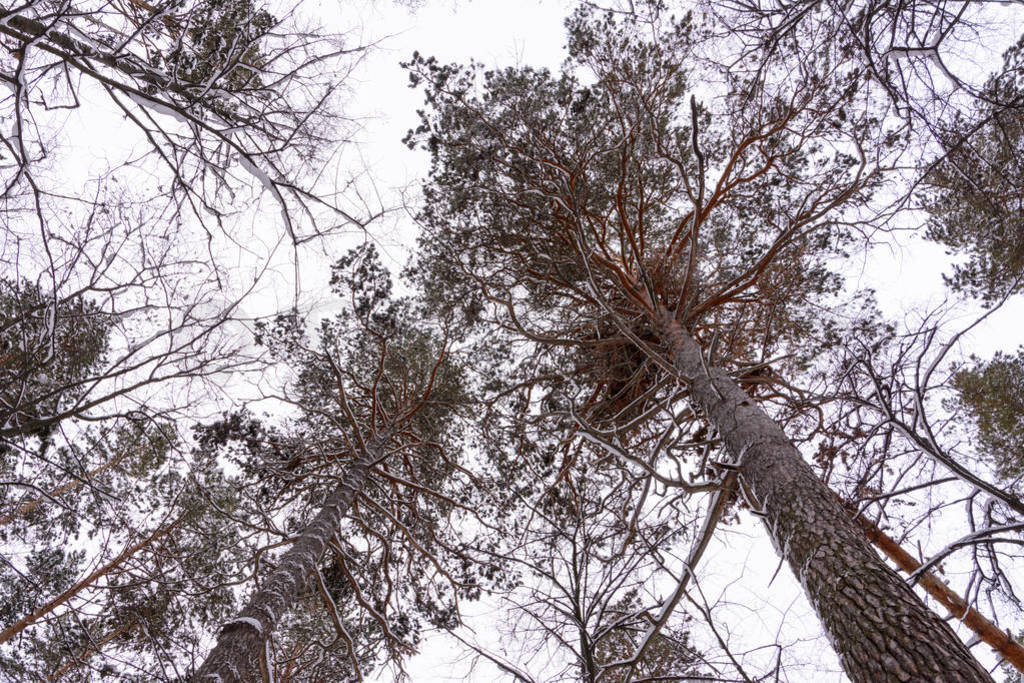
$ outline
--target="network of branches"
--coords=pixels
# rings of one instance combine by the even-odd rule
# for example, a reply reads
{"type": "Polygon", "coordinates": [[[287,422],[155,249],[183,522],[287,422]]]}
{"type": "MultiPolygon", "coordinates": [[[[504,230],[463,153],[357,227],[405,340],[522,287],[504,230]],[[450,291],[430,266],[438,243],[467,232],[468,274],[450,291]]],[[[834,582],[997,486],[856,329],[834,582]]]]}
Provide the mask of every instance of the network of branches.
{"type": "Polygon", "coordinates": [[[352,159],[354,122],[345,113],[372,50],[355,8],[252,0],[27,0],[0,6],[0,448],[0,681],[305,681],[424,680],[421,655],[445,659],[446,677],[526,681],[989,680],[1024,676],[1024,351],[1011,320],[1024,292],[1024,35],[1024,4],[909,0],[650,0],[568,3],[561,65],[453,63],[417,51],[400,65],[424,103],[403,142],[426,167],[414,191],[393,202],[352,159]],[[884,252],[906,253],[935,296],[923,308],[882,287],[884,252]],[[402,202],[403,245],[394,249],[379,220],[402,202]],[[396,282],[385,263],[406,263],[396,282]]]}

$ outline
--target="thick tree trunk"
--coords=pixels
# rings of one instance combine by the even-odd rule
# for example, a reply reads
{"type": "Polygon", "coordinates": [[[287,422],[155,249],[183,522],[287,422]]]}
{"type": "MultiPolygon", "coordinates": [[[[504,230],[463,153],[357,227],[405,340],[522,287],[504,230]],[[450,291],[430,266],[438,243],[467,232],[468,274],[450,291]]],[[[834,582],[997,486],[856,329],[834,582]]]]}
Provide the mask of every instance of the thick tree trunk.
{"type": "Polygon", "coordinates": [[[688,381],[691,396],[719,431],[731,456],[739,463],[741,476],[761,507],[770,538],[800,581],[849,677],[857,683],[908,682],[988,682],[992,680],[946,623],[925,606],[908,585],[881,560],[839,500],[816,475],[776,422],[720,368],[706,367],[699,344],[669,312],[661,311],[657,323],[663,340],[667,343],[675,369],[688,381]]]}
{"type": "Polygon", "coordinates": [[[294,604],[303,588],[312,577],[329,541],[339,531],[341,520],[366,482],[371,466],[383,450],[383,439],[373,438],[367,444],[362,457],[349,463],[338,487],[326,500],[321,510],[296,539],[277,565],[234,620],[224,624],[217,643],[193,678],[198,683],[248,683],[261,680],[261,660],[264,656],[266,640],[276,627],[280,619],[294,604]]]}
{"type": "MultiPolygon", "coordinates": [[[[932,572],[926,571],[921,574],[917,584],[968,627],[977,634],[978,638],[987,644],[1006,661],[1024,674],[1024,647],[1018,642],[970,605],[966,600],[955,592],[932,572]]],[[[870,520],[861,515],[856,517],[857,521],[872,542],[904,572],[911,574],[919,569],[922,564],[870,520]]],[[[854,508],[850,513],[856,515],[854,508]]]]}

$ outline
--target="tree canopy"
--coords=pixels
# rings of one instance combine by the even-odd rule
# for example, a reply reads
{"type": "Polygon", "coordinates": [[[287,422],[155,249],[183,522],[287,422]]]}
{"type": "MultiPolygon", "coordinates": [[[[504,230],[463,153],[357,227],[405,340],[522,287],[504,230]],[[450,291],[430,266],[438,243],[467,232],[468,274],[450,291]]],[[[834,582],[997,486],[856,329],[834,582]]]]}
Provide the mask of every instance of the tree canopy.
{"type": "Polygon", "coordinates": [[[403,143],[425,166],[419,193],[393,190],[362,153],[342,95],[373,100],[385,70],[352,80],[373,44],[316,4],[226,0],[56,4],[36,0],[0,9],[0,78],[5,79],[0,252],[0,668],[18,680],[351,681],[423,678],[422,659],[445,659],[445,676],[525,681],[796,680],[991,680],[998,666],[1024,672],[1020,603],[1024,522],[1024,354],[1006,321],[1021,302],[1021,46],[999,26],[1009,9],[950,2],[573,2],[565,19],[564,62],[546,66],[414,53],[401,68],[424,102],[403,143]],[[903,286],[884,288],[879,254],[945,250],[949,260],[933,264],[938,305],[902,309],[903,286]]]}

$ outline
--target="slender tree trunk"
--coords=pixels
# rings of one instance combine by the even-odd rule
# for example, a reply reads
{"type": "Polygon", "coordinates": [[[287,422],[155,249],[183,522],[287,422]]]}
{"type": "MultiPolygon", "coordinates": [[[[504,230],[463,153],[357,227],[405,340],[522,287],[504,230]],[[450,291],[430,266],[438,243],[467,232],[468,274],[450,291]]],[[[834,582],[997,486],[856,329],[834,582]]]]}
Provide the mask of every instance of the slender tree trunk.
{"type": "Polygon", "coordinates": [[[384,440],[376,436],[366,444],[366,452],[348,465],[338,487],[326,500],[320,511],[296,539],[277,565],[234,620],[223,625],[217,643],[193,678],[198,683],[249,683],[260,680],[265,664],[260,664],[265,655],[266,642],[281,618],[297,599],[301,590],[312,577],[329,541],[339,530],[341,521],[366,481],[372,464],[382,452],[384,440]]]}
{"type": "Polygon", "coordinates": [[[728,450],[740,468],[740,474],[761,507],[767,531],[780,555],[786,560],[801,583],[849,677],[857,683],[908,682],[988,682],[992,680],[949,626],[923,604],[910,587],[876,554],[857,525],[831,490],[820,480],[776,422],[721,369],[706,366],[700,346],[671,313],[661,310],[656,321],[663,340],[667,343],[674,367],[689,383],[690,395],[719,431],[728,450]]]}
{"type": "MultiPolygon", "coordinates": [[[[973,631],[977,634],[978,638],[987,644],[1005,660],[1024,674],[1024,647],[973,607],[932,572],[923,572],[917,583],[930,595],[973,631]]],[[[910,574],[918,570],[922,564],[870,520],[861,515],[856,520],[870,540],[903,571],[910,574]]]]}
{"type": "MultiPolygon", "coordinates": [[[[75,62],[73,66],[82,71],[81,62],[87,60],[99,63],[165,91],[169,91],[181,96],[193,99],[187,88],[170,80],[164,73],[129,54],[114,55],[98,50],[91,44],[84,42],[41,21],[11,11],[0,5],[0,33],[23,42],[33,42],[37,47],[57,56],[75,62]]],[[[221,108],[217,106],[209,106],[215,113],[222,113],[221,108]]]]}
{"type": "Polygon", "coordinates": [[[10,513],[6,515],[0,516],[0,527],[35,510],[45,501],[55,499],[56,497],[77,489],[85,482],[110,469],[126,459],[132,452],[128,451],[114,458],[83,476],[66,483],[54,489],[47,494],[23,503],[10,513]]]}
{"type": "Polygon", "coordinates": [[[4,643],[31,625],[71,599],[85,588],[91,585],[100,578],[119,568],[124,561],[144,548],[149,546],[175,528],[183,518],[180,517],[171,523],[155,531],[146,538],[125,549],[112,561],[94,571],[86,577],[69,588],[61,594],[0,632],[0,644],[4,643]]]}
{"type": "Polygon", "coordinates": [[[89,658],[101,651],[104,646],[119,636],[131,630],[137,624],[136,620],[130,620],[116,628],[98,640],[91,644],[71,660],[62,665],[60,668],[48,677],[48,682],[53,683],[59,680],[67,673],[88,661],[89,658]]]}

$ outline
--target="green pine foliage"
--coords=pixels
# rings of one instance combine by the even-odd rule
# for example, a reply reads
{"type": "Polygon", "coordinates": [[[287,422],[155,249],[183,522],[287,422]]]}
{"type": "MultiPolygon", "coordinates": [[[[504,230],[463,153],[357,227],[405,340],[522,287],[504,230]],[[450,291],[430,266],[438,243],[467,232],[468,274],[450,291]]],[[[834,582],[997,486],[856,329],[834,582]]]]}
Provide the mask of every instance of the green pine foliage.
{"type": "Polygon", "coordinates": [[[84,297],[59,298],[30,281],[0,278],[0,456],[6,449],[5,442],[34,436],[45,440],[62,418],[74,412],[76,405],[103,364],[108,348],[109,318],[94,304],[84,297]]]}
{"type": "Polygon", "coordinates": [[[947,283],[954,289],[992,304],[1004,296],[1024,289],[1024,118],[1020,115],[1024,102],[1024,42],[1023,38],[1005,54],[1003,69],[987,83],[980,114],[971,120],[960,117],[946,137],[948,150],[924,179],[923,203],[928,214],[927,237],[948,247],[951,253],[965,258],[955,264],[947,283]]]}
{"type": "Polygon", "coordinates": [[[185,17],[179,38],[167,53],[158,57],[158,65],[168,70],[178,82],[198,87],[199,91],[221,90],[234,92],[258,90],[263,84],[261,73],[266,61],[261,42],[277,24],[277,20],[270,12],[249,0],[200,0],[185,17]]]}
{"type": "Polygon", "coordinates": [[[966,410],[976,427],[978,449],[995,467],[1000,477],[1007,481],[1019,481],[1024,474],[1024,348],[1019,348],[1016,354],[997,353],[990,361],[975,360],[973,364],[960,370],[954,377],[953,386],[957,393],[957,403],[966,410]]]}

